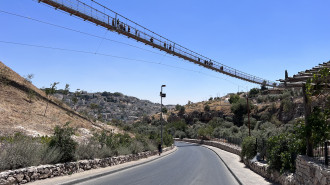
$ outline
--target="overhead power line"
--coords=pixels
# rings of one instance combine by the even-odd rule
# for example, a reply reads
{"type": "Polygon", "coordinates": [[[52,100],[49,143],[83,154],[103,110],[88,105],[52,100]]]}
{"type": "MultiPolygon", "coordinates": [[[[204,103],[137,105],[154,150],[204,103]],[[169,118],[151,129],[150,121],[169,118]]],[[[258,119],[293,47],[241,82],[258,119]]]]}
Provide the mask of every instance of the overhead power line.
{"type": "MultiPolygon", "coordinates": [[[[63,29],[66,30],[78,33],[92,37],[98,38],[101,39],[108,41],[117,43],[125,45],[131,47],[146,51],[152,53],[163,56],[165,54],[160,53],[150,50],[134,45],[119,41],[100,36],[93,34],[85,32],[71,28],[56,24],[44,21],[39,19],[33,18],[15,13],[10,12],[2,10],[0,10],[0,13],[4,13],[10,15],[26,19],[40,23],[63,29]]],[[[167,57],[174,59],[178,59],[175,57],[173,57],[168,55],[167,57]]]]}
{"type": "Polygon", "coordinates": [[[138,59],[136,59],[120,56],[113,55],[95,52],[81,50],[71,49],[56,47],[40,45],[30,44],[25,43],[15,42],[0,40],[0,43],[15,45],[19,45],[22,46],[40,48],[54,50],[79,53],[94,55],[98,55],[102,56],[109,57],[126,60],[139,62],[153,64],[165,66],[171,68],[173,68],[183,70],[200,74],[214,78],[220,79],[228,82],[233,84],[237,86],[243,87],[227,79],[219,77],[219,76],[212,75],[202,72],[190,69],[175,66],[159,62],[150,61],[138,59]]]}

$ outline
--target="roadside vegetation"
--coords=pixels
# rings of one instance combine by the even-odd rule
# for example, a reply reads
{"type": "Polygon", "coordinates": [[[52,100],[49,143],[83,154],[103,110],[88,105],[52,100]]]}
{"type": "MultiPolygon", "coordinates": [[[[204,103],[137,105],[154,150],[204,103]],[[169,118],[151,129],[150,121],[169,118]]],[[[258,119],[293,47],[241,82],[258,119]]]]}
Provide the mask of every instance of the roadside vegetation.
{"type": "MultiPolygon", "coordinates": [[[[0,171],[14,169],[43,164],[51,164],[69,162],[78,160],[99,158],[103,158],[121,155],[134,154],[146,151],[153,151],[157,149],[157,142],[160,136],[151,130],[138,133],[133,138],[126,133],[124,134],[115,134],[104,131],[100,133],[95,133],[91,138],[87,139],[83,142],[78,143],[72,138],[75,134],[75,129],[71,127],[69,122],[62,127],[56,126],[54,130],[54,135],[50,137],[34,137],[28,136],[18,133],[12,136],[0,137],[0,144],[1,148],[0,153],[0,171]]],[[[165,134],[164,141],[165,146],[169,146],[173,143],[173,139],[167,134],[165,134]]],[[[145,128],[138,128],[142,131],[145,128]]]]}
{"type": "Polygon", "coordinates": [[[232,115],[226,115],[210,109],[209,102],[217,100],[219,98],[211,98],[208,102],[204,103],[205,107],[203,112],[195,111],[186,113],[184,106],[177,105],[175,113],[168,113],[168,121],[165,126],[167,133],[176,138],[187,138],[207,140],[214,139],[221,139],[221,141],[241,146],[242,150],[242,159],[250,160],[255,157],[260,160],[262,159],[268,163],[271,169],[274,169],[282,173],[295,171],[295,162],[297,155],[306,155],[306,137],[310,136],[312,145],[316,147],[320,144],[330,140],[330,99],[328,91],[324,90],[321,83],[315,83],[316,80],[321,80],[326,84],[330,83],[327,80],[330,74],[329,69],[325,69],[315,76],[306,84],[308,98],[313,102],[311,115],[307,118],[311,126],[305,127],[303,100],[301,89],[294,89],[284,90],[280,93],[270,94],[266,87],[257,88],[251,89],[248,94],[249,102],[247,106],[246,93],[230,94],[229,101],[232,115]],[[250,111],[250,125],[247,114],[249,109],[250,111]],[[250,128],[251,136],[249,136],[249,124],[250,128]]]}

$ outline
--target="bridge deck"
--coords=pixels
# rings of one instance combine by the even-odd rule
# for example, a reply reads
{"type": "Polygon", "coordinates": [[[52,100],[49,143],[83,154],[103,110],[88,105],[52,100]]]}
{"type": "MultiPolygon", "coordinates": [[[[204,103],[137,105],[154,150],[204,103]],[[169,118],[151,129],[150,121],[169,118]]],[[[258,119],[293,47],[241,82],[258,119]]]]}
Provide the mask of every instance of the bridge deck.
{"type": "Polygon", "coordinates": [[[245,81],[262,85],[263,84],[267,86],[276,86],[276,83],[248,74],[230,67],[222,64],[188,49],[155,33],[144,27],[136,23],[92,0],[95,6],[101,7],[105,11],[101,11],[78,0],[39,0],[39,1],[68,13],[73,15],[101,26],[111,31],[113,31],[153,47],[173,55],[207,68],[245,81]]]}

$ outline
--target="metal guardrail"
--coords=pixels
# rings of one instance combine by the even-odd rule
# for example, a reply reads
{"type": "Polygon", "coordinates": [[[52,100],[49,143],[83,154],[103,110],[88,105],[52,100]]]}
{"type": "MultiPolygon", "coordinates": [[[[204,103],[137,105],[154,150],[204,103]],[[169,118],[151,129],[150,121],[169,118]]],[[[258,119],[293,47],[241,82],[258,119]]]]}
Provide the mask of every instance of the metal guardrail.
{"type": "Polygon", "coordinates": [[[104,6],[93,0],[91,0],[91,6],[79,0],[38,0],[38,2],[42,2],[46,4],[69,13],[70,15],[74,15],[83,19],[104,27],[110,30],[127,36],[161,50],[189,61],[207,68],[233,77],[253,83],[269,86],[274,86],[278,85],[274,82],[263,79],[232,68],[188,49],[150,30],[127,18],[104,6]],[[103,12],[96,8],[97,7],[103,9],[103,12]]]}

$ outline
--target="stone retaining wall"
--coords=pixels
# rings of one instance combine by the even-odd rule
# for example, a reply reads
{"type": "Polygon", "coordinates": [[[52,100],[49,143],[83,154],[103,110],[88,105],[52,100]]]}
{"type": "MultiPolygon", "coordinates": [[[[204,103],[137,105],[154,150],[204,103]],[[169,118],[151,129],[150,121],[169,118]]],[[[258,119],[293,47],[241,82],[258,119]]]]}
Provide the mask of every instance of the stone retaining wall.
{"type": "MultiPolygon", "coordinates": [[[[187,139],[185,138],[181,140],[181,141],[193,143],[202,144],[213,146],[229,152],[232,153],[239,155],[241,154],[241,148],[237,146],[236,146],[226,143],[214,141],[201,140],[193,139],[187,139]]],[[[177,138],[176,140],[178,140],[177,138]]]]}
{"type": "Polygon", "coordinates": [[[295,178],[296,184],[306,184],[325,185],[329,185],[330,183],[330,169],[325,167],[324,165],[321,165],[316,161],[306,156],[298,156],[296,160],[296,167],[295,178]]]}
{"type": "MultiPolygon", "coordinates": [[[[303,156],[299,155],[296,160],[296,172],[287,174],[281,174],[277,171],[274,170],[270,170],[268,165],[264,163],[258,161],[248,160],[243,160],[244,164],[250,168],[250,169],[263,177],[272,181],[278,183],[285,185],[308,185],[312,184],[317,185],[330,185],[330,169],[323,166],[307,156],[303,156]]],[[[232,153],[236,154],[240,156],[241,152],[241,148],[231,144],[215,141],[203,141],[195,139],[174,139],[177,141],[181,141],[193,143],[202,144],[213,146],[232,153]]]]}
{"type": "MultiPolygon", "coordinates": [[[[0,173],[0,185],[24,184],[30,182],[42,179],[50,178],[58,176],[71,175],[69,174],[77,173],[92,169],[117,165],[132,161],[138,160],[143,158],[147,158],[154,155],[158,155],[158,150],[152,151],[143,152],[136,154],[127,155],[107,158],[102,159],[86,160],[80,160],[82,161],[64,163],[52,165],[46,165],[34,166],[15,170],[11,170],[5,171],[0,173]]],[[[164,148],[163,151],[164,152],[168,151],[174,148],[173,145],[172,147],[164,148]]]]}

